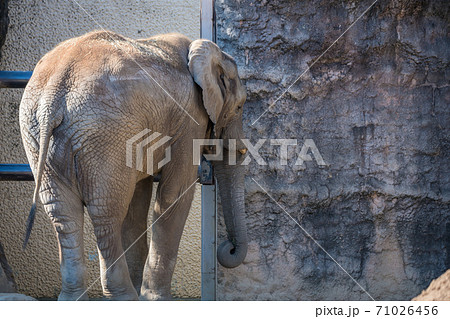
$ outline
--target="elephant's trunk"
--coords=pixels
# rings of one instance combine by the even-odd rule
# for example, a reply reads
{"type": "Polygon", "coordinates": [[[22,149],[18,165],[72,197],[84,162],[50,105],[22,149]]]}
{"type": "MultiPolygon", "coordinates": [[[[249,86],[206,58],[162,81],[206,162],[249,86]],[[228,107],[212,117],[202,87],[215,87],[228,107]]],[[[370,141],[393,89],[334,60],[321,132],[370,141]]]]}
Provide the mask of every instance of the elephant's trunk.
{"type": "Polygon", "coordinates": [[[228,165],[226,150],[225,149],[224,161],[214,162],[215,174],[218,184],[222,205],[224,218],[228,235],[228,240],[220,244],[217,251],[217,257],[220,264],[225,267],[232,268],[239,266],[246,257],[248,241],[246,227],[244,217],[245,212],[244,183],[244,167],[240,165],[228,165]]]}

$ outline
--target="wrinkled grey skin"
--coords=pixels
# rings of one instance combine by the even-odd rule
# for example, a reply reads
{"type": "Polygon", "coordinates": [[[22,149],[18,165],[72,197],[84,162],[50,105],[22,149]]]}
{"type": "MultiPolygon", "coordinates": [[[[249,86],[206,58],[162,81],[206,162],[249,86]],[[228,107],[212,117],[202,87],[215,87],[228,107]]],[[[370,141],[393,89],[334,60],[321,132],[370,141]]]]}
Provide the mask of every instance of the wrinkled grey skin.
{"type": "MultiPolygon", "coordinates": [[[[83,250],[83,206],[87,208],[94,227],[100,259],[101,279],[105,297],[114,300],[133,300],[137,299],[152,300],[170,299],[171,278],[174,270],[179,243],[194,194],[194,187],[188,188],[196,180],[197,168],[192,162],[192,139],[210,138],[212,128],[216,137],[242,139],[242,107],[245,101],[245,90],[240,81],[234,60],[208,40],[191,41],[182,35],[171,34],[135,41],[113,33],[95,32],[63,42],[43,57],[37,65],[24,93],[20,108],[20,125],[24,146],[36,180],[36,188],[29,220],[27,242],[34,217],[35,203],[39,197],[55,228],[59,245],[62,282],[62,289],[58,300],[87,299],[86,271],[83,250]],[[153,168],[151,175],[126,166],[126,141],[146,128],[172,138],[165,146],[171,146],[171,161],[160,169],[153,168]],[[154,224],[150,249],[144,236],[122,257],[123,253],[145,230],[152,189],[153,175],[161,174],[153,216],[154,224]],[[190,114],[198,123],[194,122],[186,113],[190,114]],[[169,97],[162,88],[174,98],[169,97]]],[[[217,162],[215,168],[223,202],[224,213],[230,241],[222,245],[218,253],[218,259],[225,267],[236,267],[244,260],[248,248],[244,219],[244,189],[242,167],[217,162]]],[[[239,140],[237,146],[224,152],[236,152],[239,163],[246,151],[239,140]]],[[[163,146],[154,153],[154,163],[159,163],[165,156],[163,146]]],[[[144,157],[144,172],[147,172],[146,161],[144,157]]]]}

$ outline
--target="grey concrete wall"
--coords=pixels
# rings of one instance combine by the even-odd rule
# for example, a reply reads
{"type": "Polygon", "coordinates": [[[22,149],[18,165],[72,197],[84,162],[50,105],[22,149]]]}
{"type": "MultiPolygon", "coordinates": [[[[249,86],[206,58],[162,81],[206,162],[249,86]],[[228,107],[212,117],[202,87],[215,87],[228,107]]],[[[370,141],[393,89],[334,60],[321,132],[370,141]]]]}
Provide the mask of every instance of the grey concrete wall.
{"type": "MultiPolygon", "coordinates": [[[[0,63],[0,70],[32,70],[41,57],[61,41],[71,38],[102,27],[133,38],[145,38],[159,33],[180,32],[194,39],[199,38],[199,1],[156,0],[152,1],[135,0],[131,1],[119,0],[76,0],[87,12],[86,14],[74,1],[40,0],[9,0],[10,24],[0,63]]],[[[19,292],[36,297],[56,298],[60,288],[60,279],[56,239],[49,219],[39,206],[30,242],[26,252],[21,249],[27,215],[32,201],[34,182],[0,182],[0,240],[3,244],[11,266],[14,270],[19,292]]],[[[200,215],[201,207],[199,190],[196,195],[182,240],[179,257],[172,284],[174,296],[186,298],[196,298],[200,296],[200,215]]],[[[21,140],[18,121],[18,109],[23,89],[2,89],[0,93],[0,163],[27,163],[21,140]]],[[[92,227],[86,214],[86,257],[89,274],[89,284],[99,277],[98,262],[92,227]]],[[[90,296],[98,296],[102,291],[98,280],[90,292],[90,296]]]]}
{"type": "MultiPolygon", "coordinates": [[[[268,162],[268,166],[258,166],[252,159],[246,180],[246,211],[250,242],[248,256],[243,265],[235,269],[219,269],[219,299],[368,300],[368,296],[333,260],[320,249],[290,217],[288,213],[374,298],[379,300],[409,299],[416,295],[450,266],[450,198],[449,141],[450,119],[449,60],[449,1],[380,1],[345,34],[317,63],[313,63],[373,1],[249,1],[217,0],[217,43],[236,59],[241,76],[247,86],[248,98],[244,113],[244,127],[247,137],[254,143],[260,138],[297,138],[300,145],[307,139],[313,139],[328,166],[320,168],[315,161],[307,162],[304,170],[294,164],[301,147],[289,147],[288,166],[279,165],[280,147],[264,143],[259,153],[268,162]],[[250,124],[311,65],[311,67],[288,92],[255,125],[250,124]],[[262,185],[281,207],[276,204],[251,178],[262,185]]],[[[220,226],[221,238],[225,234],[220,226]]]]}

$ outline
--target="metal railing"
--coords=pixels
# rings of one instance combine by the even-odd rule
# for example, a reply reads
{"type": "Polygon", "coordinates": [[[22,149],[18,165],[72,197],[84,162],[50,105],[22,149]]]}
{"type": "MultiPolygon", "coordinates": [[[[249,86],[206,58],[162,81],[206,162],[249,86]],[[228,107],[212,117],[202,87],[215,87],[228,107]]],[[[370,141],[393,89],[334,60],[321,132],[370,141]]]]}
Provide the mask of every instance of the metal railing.
{"type": "Polygon", "coordinates": [[[0,164],[0,181],[33,181],[34,179],[32,172],[29,165],[27,164],[0,164]]]}
{"type": "Polygon", "coordinates": [[[25,88],[25,87],[29,80],[32,74],[32,71],[0,71],[0,88],[25,88]]]}
{"type": "MultiPolygon", "coordinates": [[[[0,164],[0,181],[32,181],[34,180],[30,166],[27,164],[0,164]]],[[[24,88],[28,82],[32,74],[32,71],[0,71],[0,88],[24,88]]]]}

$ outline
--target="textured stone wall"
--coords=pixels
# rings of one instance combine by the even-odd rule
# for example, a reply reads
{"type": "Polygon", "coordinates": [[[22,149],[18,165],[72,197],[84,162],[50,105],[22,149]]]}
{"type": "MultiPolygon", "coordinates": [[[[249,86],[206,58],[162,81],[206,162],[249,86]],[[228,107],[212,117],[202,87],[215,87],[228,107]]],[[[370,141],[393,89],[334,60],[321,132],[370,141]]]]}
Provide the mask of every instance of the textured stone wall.
{"type": "MultiPolygon", "coordinates": [[[[73,1],[51,0],[9,0],[10,23],[0,62],[0,70],[32,70],[42,56],[60,42],[100,28],[99,24],[106,29],[114,31],[133,38],[145,38],[159,33],[180,32],[194,39],[199,38],[199,1],[158,0],[148,1],[135,0],[131,1],[119,0],[80,0],[76,1],[97,21],[95,22],[73,1]]],[[[49,219],[40,205],[29,244],[25,252],[21,249],[27,217],[32,201],[34,182],[0,182],[0,240],[3,244],[10,264],[14,270],[19,292],[39,298],[56,298],[60,289],[60,280],[57,245],[55,235],[49,219]]],[[[196,298],[200,296],[201,282],[200,267],[201,245],[200,222],[201,207],[199,186],[196,195],[182,240],[179,256],[172,284],[172,292],[176,297],[189,298],[196,298]]],[[[0,163],[27,163],[19,131],[18,110],[23,89],[1,89],[0,94],[0,163]]],[[[92,226],[86,213],[85,218],[85,229],[86,239],[85,250],[90,284],[99,277],[98,260],[92,226]]],[[[98,297],[101,293],[100,280],[90,290],[91,297],[98,297]]]]}
{"type": "MultiPolygon", "coordinates": [[[[219,299],[368,300],[369,296],[327,255],[306,235],[301,226],[376,300],[409,299],[420,293],[431,281],[450,267],[450,180],[449,159],[450,101],[449,78],[449,1],[379,1],[331,48],[313,66],[314,62],[374,1],[294,1],[216,0],[218,45],[236,59],[241,76],[247,87],[248,97],[244,113],[244,127],[247,137],[254,143],[261,138],[297,138],[299,147],[288,147],[288,166],[280,165],[280,147],[264,143],[259,152],[269,165],[261,166],[251,160],[246,181],[246,213],[250,242],[248,255],[244,264],[234,270],[219,268],[219,299]],[[293,165],[305,139],[313,139],[327,166],[319,167],[315,161],[306,162],[306,169],[293,165]],[[258,122],[251,124],[286,89],[306,70],[305,74],[290,89],[258,122]],[[283,207],[281,208],[255,183],[254,178],[283,207]]],[[[221,224],[220,236],[225,237],[221,224]]]]}

